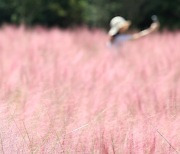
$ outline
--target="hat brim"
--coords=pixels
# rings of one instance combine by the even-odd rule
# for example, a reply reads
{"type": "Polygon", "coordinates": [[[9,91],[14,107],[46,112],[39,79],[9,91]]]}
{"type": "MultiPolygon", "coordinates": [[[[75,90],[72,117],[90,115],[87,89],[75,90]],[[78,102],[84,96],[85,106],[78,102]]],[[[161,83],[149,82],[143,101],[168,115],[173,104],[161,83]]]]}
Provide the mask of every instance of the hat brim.
{"type": "Polygon", "coordinates": [[[110,36],[116,35],[119,31],[120,29],[126,26],[130,27],[129,26],[131,25],[131,21],[127,21],[122,24],[124,25],[119,25],[112,27],[111,28],[108,33],[110,36]]]}

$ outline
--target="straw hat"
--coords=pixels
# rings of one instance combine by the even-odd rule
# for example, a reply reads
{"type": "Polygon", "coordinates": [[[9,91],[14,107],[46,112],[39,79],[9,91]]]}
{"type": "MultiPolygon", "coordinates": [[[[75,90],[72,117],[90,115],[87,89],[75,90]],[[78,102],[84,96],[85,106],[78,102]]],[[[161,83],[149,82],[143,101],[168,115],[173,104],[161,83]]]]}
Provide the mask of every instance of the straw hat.
{"type": "Polygon", "coordinates": [[[117,16],[113,18],[112,19],[110,22],[110,27],[111,27],[109,31],[109,35],[112,36],[118,33],[119,30],[124,27],[128,26],[129,27],[131,23],[130,21],[126,21],[123,17],[119,16],[117,16]]]}

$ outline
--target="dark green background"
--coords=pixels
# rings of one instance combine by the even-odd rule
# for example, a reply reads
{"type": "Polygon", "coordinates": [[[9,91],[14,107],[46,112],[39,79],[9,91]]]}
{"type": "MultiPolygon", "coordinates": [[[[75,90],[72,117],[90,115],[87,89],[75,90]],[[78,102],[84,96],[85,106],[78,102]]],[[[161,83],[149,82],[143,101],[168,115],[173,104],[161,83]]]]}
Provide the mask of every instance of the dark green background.
{"type": "Polygon", "coordinates": [[[180,28],[180,0],[0,0],[0,24],[9,23],[18,24],[23,23],[30,26],[36,25],[53,26],[68,27],[72,27],[82,25],[87,25],[90,27],[99,27],[108,28],[110,19],[116,15],[120,15],[133,22],[133,27],[143,28],[148,26],[151,22],[151,15],[156,14],[159,19],[161,24],[161,28],[178,29],[180,28]]]}

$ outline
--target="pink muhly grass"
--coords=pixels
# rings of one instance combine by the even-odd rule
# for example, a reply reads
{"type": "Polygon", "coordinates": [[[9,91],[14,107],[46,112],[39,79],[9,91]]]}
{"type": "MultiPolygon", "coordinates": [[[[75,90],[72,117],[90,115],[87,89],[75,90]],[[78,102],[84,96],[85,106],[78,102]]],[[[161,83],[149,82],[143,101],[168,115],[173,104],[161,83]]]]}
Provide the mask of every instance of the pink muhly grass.
{"type": "Polygon", "coordinates": [[[0,29],[0,119],[1,123],[0,130],[0,149],[1,153],[89,153],[101,153],[105,154],[114,153],[131,153],[135,154],[152,153],[178,153],[180,149],[180,108],[179,104],[180,98],[180,73],[179,69],[180,63],[180,46],[178,46],[180,39],[180,33],[176,32],[172,33],[168,32],[153,34],[149,36],[132,42],[128,42],[119,48],[111,48],[106,46],[108,39],[107,34],[100,30],[88,30],[84,28],[75,30],[63,30],[56,28],[48,30],[40,27],[32,29],[27,29],[24,27],[18,27],[6,26],[0,29]]]}

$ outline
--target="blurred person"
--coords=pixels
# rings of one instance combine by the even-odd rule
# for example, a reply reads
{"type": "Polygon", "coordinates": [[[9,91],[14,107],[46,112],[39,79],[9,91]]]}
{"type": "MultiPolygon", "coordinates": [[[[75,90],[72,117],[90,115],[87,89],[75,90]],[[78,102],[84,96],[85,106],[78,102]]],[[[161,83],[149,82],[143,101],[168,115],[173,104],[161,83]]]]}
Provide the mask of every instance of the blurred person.
{"type": "Polygon", "coordinates": [[[110,41],[110,45],[118,45],[125,41],[138,39],[147,35],[155,31],[159,28],[159,23],[157,18],[154,14],[152,17],[153,22],[149,28],[139,32],[132,34],[127,34],[127,32],[131,24],[131,21],[128,21],[123,18],[124,17],[118,16],[114,17],[110,22],[110,27],[111,27],[109,31],[110,41]]]}

